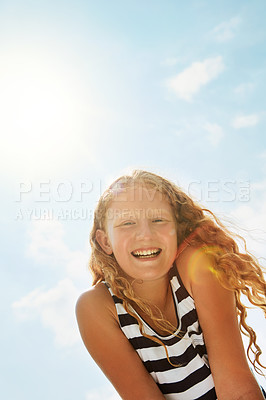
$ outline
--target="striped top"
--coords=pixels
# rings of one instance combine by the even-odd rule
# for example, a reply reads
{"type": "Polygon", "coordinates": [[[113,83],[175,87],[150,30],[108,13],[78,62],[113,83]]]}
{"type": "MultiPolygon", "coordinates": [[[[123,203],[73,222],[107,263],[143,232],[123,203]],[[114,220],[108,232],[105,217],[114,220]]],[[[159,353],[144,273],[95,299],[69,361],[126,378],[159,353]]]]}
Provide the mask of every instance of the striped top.
{"type": "Polygon", "coordinates": [[[121,329],[131,344],[137,352],[147,370],[150,374],[167,400],[216,400],[217,398],[209,365],[202,331],[198,319],[193,298],[187,293],[175,266],[171,271],[171,276],[170,283],[175,304],[178,327],[175,334],[180,334],[178,338],[174,335],[162,336],[157,333],[134,311],[142,321],[145,333],[158,338],[164,343],[167,348],[171,362],[180,366],[174,367],[168,361],[164,347],[148,338],[144,337],[141,333],[136,319],[126,312],[122,304],[122,300],[113,294],[111,288],[107,286],[109,291],[113,298],[118,316],[121,329]]]}

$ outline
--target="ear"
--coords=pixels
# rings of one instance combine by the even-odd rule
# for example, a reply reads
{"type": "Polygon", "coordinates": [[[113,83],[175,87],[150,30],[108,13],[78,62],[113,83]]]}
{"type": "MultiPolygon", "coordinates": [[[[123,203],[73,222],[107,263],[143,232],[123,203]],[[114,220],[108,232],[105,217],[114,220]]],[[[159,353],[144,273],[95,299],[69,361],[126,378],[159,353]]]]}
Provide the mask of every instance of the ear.
{"type": "Polygon", "coordinates": [[[112,248],[107,235],[103,230],[99,229],[96,232],[96,239],[98,243],[104,251],[106,254],[110,255],[113,253],[112,248]]]}

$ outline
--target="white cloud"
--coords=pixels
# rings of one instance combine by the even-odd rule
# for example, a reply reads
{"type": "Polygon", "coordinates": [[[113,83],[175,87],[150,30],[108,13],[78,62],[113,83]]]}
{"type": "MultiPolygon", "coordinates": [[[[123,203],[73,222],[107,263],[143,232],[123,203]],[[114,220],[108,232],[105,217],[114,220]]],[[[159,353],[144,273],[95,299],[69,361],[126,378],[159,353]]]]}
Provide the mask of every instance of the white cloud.
{"type": "Polygon", "coordinates": [[[215,147],[218,146],[224,135],[222,127],[215,123],[211,123],[207,122],[204,126],[204,128],[209,134],[207,137],[211,145],[215,147]]]}
{"type": "Polygon", "coordinates": [[[212,33],[217,41],[220,42],[225,42],[232,39],[235,36],[236,30],[239,25],[241,21],[241,17],[234,17],[229,20],[230,21],[225,21],[221,23],[213,29],[212,33]]]}
{"type": "Polygon", "coordinates": [[[254,84],[252,83],[243,83],[239,85],[234,89],[235,94],[243,96],[251,92],[254,88],[254,84]]]}
{"type": "Polygon", "coordinates": [[[121,400],[121,398],[115,390],[111,385],[106,385],[105,387],[97,389],[98,390],[92,390],[86,393],[86,400],[103,400],[101,399],[108,400],[121,400]]]}
{"type": "Polygon", "coordinates": [[[64,231],[63,226],[60,221],[44,220],[37,220],[32,222],[29,233],[30,242],[27,251],[27,255],[33,259],[37,265],[44,264],[54,268],[61,268],[64,276],[54,287],[47,289],[43,287],[34,289],[20,299],[11,304],[17,318],[23,321],[33,318],[40,319],[43,325],[48,328],[54,333],[55,339],[55,343],[60,346],[70,346],[80,341],[80,337],[78,331],[74,313],[75,304],[80,294],[91,286],[91,279],[86,267],[88,255],[80,251],[71,251],[64,242],[64,231]]]}
{"type": "Polygon", "coordinates": [[[191,101],[194,95],[205,85],[209,82],[217,77],[224,69],[224,65],[223,60],[221,56],[217,56],[217,57],[205,59],[204,61],[200,62],[194,62],[187,68],[177,75],[171,78],[167,82],[167,87],[171,90],[173,90],[178,97],[187,101],[191,101]]]}
{"type": "Polygon", "coordinates": [[[243,128],[257,125],[259,121],[259,117],[258,114],[252,114],[248,115],[240,115],[236,116],[232,122],[232,126],[237,129],[239,129],[243,128]]]}
{"type": "Polygon", "coordinates": [[[69,278],[66,278],[59,282],[56,287],[45,291],[44,288],[39,288],[35,289],[19,300],[13,303],[12,307],[19,319],[24,320],[28,320],[34,318],[39,317],[44,326],[52,330],[55,336],[55,344],[61,346],[70,346],[81,340],[80,339],[74,312],[76,301],[80,293],[80,291],[69,278]]]}
{"type": "Polygon", "coordinates": [[[45,264],[52,267],[59,267],[63,266],[65,273],[69,278],[85,282],[89,280],[90,275],[86,271],[87,264],[89,255],[84,252],[78,251],[71,251],[64,242],[64,238],[65,232],[62,224],[60,221],[52,220],[33,220],[28,233],[30,240],[26,253],[31,258],[38,264],[45,264]]]}

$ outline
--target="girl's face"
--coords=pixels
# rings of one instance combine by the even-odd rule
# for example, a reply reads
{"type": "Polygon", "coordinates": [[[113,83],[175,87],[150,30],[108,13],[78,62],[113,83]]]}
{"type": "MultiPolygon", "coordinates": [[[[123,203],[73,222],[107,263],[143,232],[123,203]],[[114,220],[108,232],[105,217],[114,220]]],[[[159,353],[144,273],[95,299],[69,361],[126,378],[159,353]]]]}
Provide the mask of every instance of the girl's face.
{"type": "Polygon", "coordinates": [[[129,278],[138,279],[145,281],[158,279],[166,275],[170,269],[175,259],[177,251],[177,237],[174,218],[170,204],[166,199],[164,195],[158,191],[141,186],[135,186],[117,195],[110,205],[107,211],[105,227],[105,232],[101,230],[97,230],[96,237],[103,250],[108,254],[113,254],[121,268],[129,278]]]}

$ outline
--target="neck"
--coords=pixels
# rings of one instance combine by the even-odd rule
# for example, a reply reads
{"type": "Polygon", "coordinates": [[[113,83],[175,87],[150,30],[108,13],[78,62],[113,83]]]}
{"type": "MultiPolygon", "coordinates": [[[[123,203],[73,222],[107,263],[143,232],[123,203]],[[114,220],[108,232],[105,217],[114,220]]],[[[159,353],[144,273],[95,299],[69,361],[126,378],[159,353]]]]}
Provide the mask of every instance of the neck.
{"type": "Polygon", "coordinates": [[[169,290],[170,283],[168,274],[163,277],[156,280],[150,281],[146,281],[134,280],[132,283],[133,288],[137,296],[150,303],[157,306],[163,312],[166,306],[170,291],[169,290]]]}
{"type": "Polygon", "coordinates": [[[144,302],[148,302],[153,315],[153,317],[137,305],[135,303],[133,307],[138,314],[158,333],[164,335],[167,333],[176,331],[178,320],[176,314],[176,310],[169,279],[168,274],[167,275],[167,279],[163,279],[155,281],[139,283],[132,283],[136,294],[142,298],[144,302]],[[162,317],[168,324],[167,330],[164,324],[159,325],[154,322],[162,317]]]}

